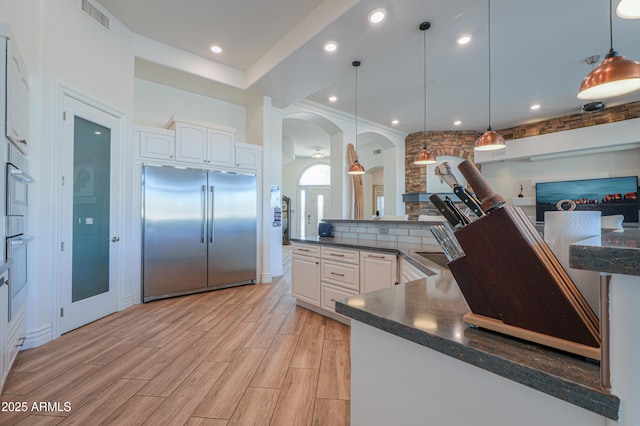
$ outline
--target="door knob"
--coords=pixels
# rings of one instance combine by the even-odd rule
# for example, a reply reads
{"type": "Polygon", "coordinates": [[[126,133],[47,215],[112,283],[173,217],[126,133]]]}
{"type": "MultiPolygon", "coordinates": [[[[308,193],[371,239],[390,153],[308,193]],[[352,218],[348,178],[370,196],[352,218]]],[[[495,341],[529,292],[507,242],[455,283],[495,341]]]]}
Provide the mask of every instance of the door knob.
{"type": "Polygon", "coordinates": [[[119,237],[115,236],[113,237],[112,237],[111,241],[113,242],[117,242],[121,239],[119,237]]]}

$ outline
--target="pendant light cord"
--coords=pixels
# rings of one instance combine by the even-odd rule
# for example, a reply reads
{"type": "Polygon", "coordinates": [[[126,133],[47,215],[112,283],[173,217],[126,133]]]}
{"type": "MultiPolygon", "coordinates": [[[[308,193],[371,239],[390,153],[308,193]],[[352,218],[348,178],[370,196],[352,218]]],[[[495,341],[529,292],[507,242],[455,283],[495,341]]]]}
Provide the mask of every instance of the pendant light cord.
{"type": "Polygon", "coordinates": [[[612,20],[612,0],[610,0],[609,10],[610,36],[610,53],[613,52],[613,39],[612,20]]]}
{"type": "Polygon", "coordinates": [[[424,91],[424,119],[423,123],[424,127],[424,131],[423,135],[424,139],[424,148],[426,148],[427,134],[426,135],[427,127],[427,55],[426,32],[426,28],[423,32],[423,45],[424,55],[423,59],[424,81],[423,89],[424,91]]]}
{"type": "Polygon", "coordinates": [[[355,121],[355,140],[356,160],[358,156],[357,154],[358,140],[358,68],[361,64],[360,61],[352,61],[352,65],[355,69],[355,121]]]}
{"type": "Polygon", "coordinates": [[[423,64],[424,68],[424,130],[425,136],[424,134],[425,146],[427,142],[427,32],[425,29],[422,33],[424,41],[423,46],[424,44],[424,62],[423,64]]]}
{"type": "Polygon", "coordinates": [[[491,0],[488,0],[488,94],[489,106],[488,110],[489,120],[489,129],[491,129],[491,0]]]}

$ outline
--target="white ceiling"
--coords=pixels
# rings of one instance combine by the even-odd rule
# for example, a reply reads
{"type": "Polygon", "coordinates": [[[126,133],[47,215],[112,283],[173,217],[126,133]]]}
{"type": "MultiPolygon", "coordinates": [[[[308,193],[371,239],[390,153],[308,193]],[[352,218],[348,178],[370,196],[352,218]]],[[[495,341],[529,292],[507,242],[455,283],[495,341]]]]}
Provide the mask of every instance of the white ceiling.
{"type": "MultiPolygon", "coordinates": [[[[284,107],[305,98],[354,114],[355,76],[351,62],[357,58],[363,63],[358,72],[358,116],[391,127],[390,121],[395,118],[401,122],[394,128],[407,133],[424,130],[423,33],[417,28],[423,20],[432,24],[427,33],[427,130],[484,130],[489,123],[488,22],[487,1],[469,0],[179,0],[97,0],[102,6],[136,33],[237,69],[245,74],[246,88],[232,87],[224,82],[192,75],[143,60],[136,60],[136,76],[191,91],[245,104],[260,96],[269,96],[276,107],[284,107]],[[367,22],[368,11],[383,6],[388,12],[386,21],[374,26],[367,22]],[[340,49],[332,54],[323,53],[322,46],[326,40],[337,40],[340,49]],[[473,40],[466,46],[458,46],[455,41],[463,33],[470,34],[473,40]],[[225,50],[220,56],[210,53],[210,44],[219,44],[225,50]],[[330,94],[339,97],[333,105],[327,99],[330,94]],[[462,124],[456,127],[452,121],[460,119],[462,124]]],[[[597,54],[603,58],[609,48],[608,0],[492,0],[491,6],[491,124],[497,129],[579,112],[583,102],[575,97],[581,80],[591,69],[584,59],[597,54]],[[542,105],[536,112],[528,108],[535,103],[542,105]]],[[[613,15],[613,48],[630,59],[640,60],[640,20],[623,20],[613,15]]],[[[284,136],[306,146],[297,155],[310,155],[317,146],[328,148],[328,137],[305,138],[304,123],[289,121],[290,129],[285,121],[284,136]]],[[[609,105],[640,100],[640,93],[605,101],[609,105]]],[[[316,129],[309,129],[309,134],[317,135],[316,129]]]]}

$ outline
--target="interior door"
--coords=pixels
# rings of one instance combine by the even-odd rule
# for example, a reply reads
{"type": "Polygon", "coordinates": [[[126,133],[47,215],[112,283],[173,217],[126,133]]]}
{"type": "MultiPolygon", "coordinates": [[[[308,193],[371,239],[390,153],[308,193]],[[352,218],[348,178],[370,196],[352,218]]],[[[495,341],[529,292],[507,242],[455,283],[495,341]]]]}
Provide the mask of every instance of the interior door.
{"type": "Polygon", "coordinates": [[[318,237],[318,223],[327,216],[330,209],[330,189],[325,187],[315,187],[307,186],[305,191],[301,195],[301,199],[304,193],[304,231],[304,237],[308,239],[318,237]]]}
{"type": "Polygon", "coordinates": [[[113,279],[121,266],[117,263],[120,244],[118,217],[120,202],[114,189],[119,188],[117,152],[119,148],[120,120],[112,115],[65,95],[63,101],[64,114],[63,122],[61,198],[61,231],[60,254],[61,287],[59,332],[63,333],[89,323],[116,311],[118,307],[118,288],[113,279]]]}

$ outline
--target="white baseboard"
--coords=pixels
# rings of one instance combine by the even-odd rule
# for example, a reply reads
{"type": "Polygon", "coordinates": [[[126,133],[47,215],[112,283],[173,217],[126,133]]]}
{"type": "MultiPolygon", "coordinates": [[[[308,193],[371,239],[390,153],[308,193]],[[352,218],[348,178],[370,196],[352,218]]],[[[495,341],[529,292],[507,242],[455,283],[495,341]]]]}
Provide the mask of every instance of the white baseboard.
{"type": "Polygon", "coordinates": [[[282,267],[280,267],[278,268],[272,269],[271,275],[272,277],[276,277],[283,276],[284,275],[284,271],[282,267]]]}
{"type": "Polygon", "coordinates": [[[37,347],[41,345],[49,342],[53,340],[53,328],[52,324],[48,324],[36,330],[27,331],[25,335],[26,338],[22,349],[27,349],[37,347]]]}
{"type": "Polygon", "coordinates": [[[261,276],[260,283],[271,283],[272,281],[272,275],[269,273],[263,273],[261,276]]]}

